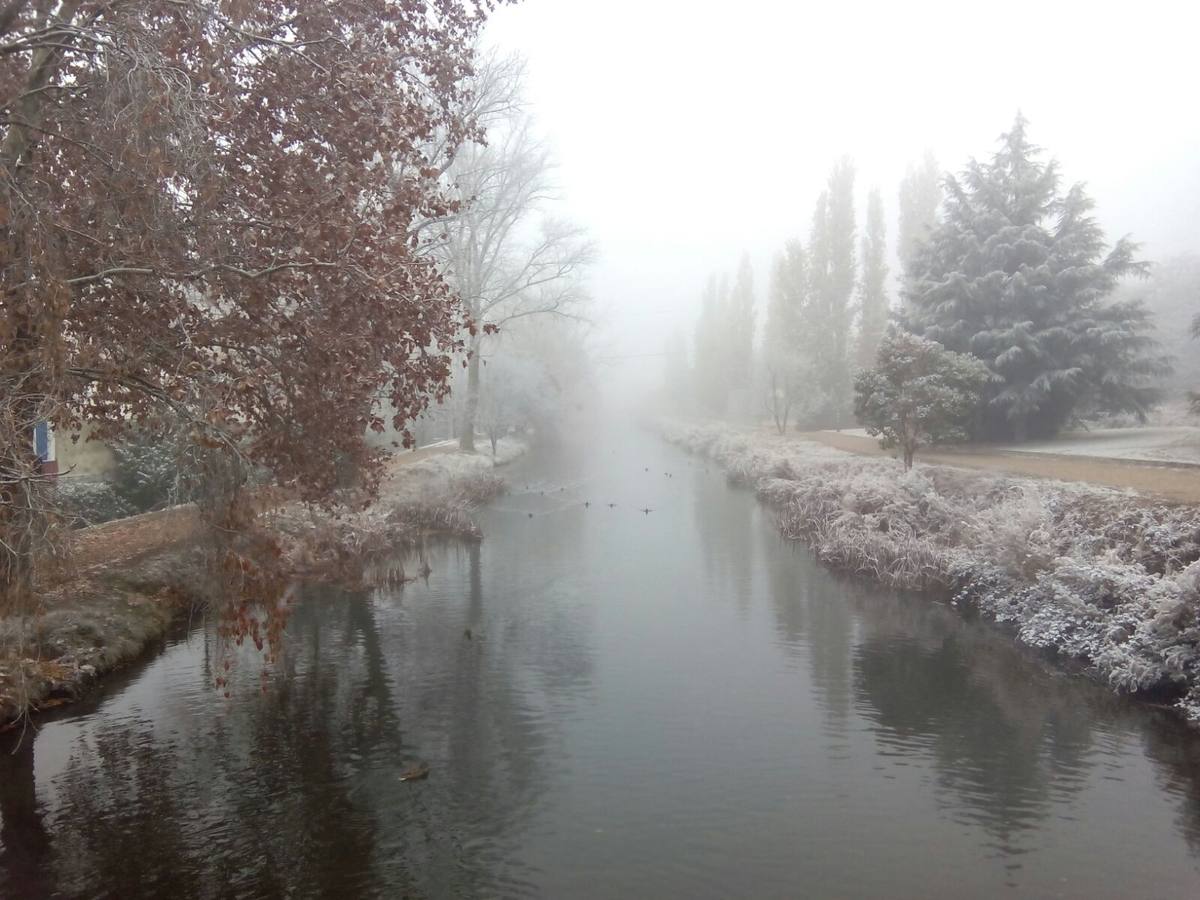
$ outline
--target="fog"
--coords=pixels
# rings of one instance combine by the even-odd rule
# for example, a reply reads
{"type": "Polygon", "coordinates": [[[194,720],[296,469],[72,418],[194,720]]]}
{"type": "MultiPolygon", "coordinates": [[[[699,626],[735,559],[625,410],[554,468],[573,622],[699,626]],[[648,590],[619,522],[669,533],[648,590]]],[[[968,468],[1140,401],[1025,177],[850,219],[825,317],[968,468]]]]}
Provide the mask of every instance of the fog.
{"type": "MultiPolygon", "coordinates": [[[[705,279],[714,271],[732,271],[745,250],[754,264],[760,326],[770,259],[789,237],[806,238],[815,200],[835,159],[847,154],[856,162],[860,227],[865,192],[877,186],[883,193],[894,279],[896,188],[907,166],[931,149],[944,170],[958,171],[970,156],[988,158],[1019,110],[1030,120],[1030,138],[1060,161],[1064,182],[1086,181],[1109,239],[1131,233],[1150,261],[1197,249],[1200,214],[1200,120],[1195,116],[1194,7],[1184,3],[1142,3],[1134,11],[1088,3],[963,4],[954,2],[785,4],[754,0],[734,5],[684,2],[530,0],[495,14],[488,41],[527,58],[527,89],[535,114],[556,150],[566,209],[595,239],[600,254],[589,279],[601,327],[593,337],[600,358],[658,354],[672,326],[690,336],[705,279]]],[[[609,360],[608,381],[657,376],[653,359],[609,360]]]]}
{"type": "Polygon", "coordinates": [[[1196,116],[1197,3],[963,2],[456,0],[0,2],[0,892],[0,897],[656,897],[1200,897],[1200,116],[1196,116]]]}

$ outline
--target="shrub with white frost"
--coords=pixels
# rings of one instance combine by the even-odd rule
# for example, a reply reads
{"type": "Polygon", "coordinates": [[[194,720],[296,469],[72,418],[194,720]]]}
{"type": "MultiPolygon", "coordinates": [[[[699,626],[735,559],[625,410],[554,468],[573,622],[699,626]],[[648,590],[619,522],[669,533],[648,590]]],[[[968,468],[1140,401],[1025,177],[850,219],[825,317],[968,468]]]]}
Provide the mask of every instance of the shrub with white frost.
{"type": "Polygon", "coordinates": [[[1011,627],[1021,642],[1082,661],[1116,690],[1170,695],[1190,718],[1200,721],[1200,509],[1166,505],[1136,495],[1092,486],[1051,482],[936,466],[919,466],[906,473],[896,459],[853,456],[820,444],[711,424],[664,423],[660,430],[669,441],[719,462],[734,482],[750,486],[777,510],[780,529],[787,537],[807,543],[821,560],[901,588],[947,590],[956,601],[1011,627]]]}

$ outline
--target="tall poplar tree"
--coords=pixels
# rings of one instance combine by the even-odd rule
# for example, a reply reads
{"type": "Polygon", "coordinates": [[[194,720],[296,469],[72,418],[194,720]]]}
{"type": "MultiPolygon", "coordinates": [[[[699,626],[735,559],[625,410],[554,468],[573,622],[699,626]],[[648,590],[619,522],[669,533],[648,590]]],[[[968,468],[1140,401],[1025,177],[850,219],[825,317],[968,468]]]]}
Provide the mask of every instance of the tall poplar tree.
{"type": "Polygon", "coordinates": [[[725,411],[728,389],[729,345],[726,325],[728,320],[728,281],[713,274],[708,280],[702,299],[701,313],[697,323],[694,344],[694,384],[700,407],[713,414],[722,415],[725,411]]]}
{"type": "Polygon", "coordinates": [[[856,279],[855,250],[855,215],[853,197],[855,170],[850,158],[844,158],[836,164],[829,177],[826,188],[817,201],[810,240],[810,280],[811,302],[805,329],[818,386],[826,398],[825,418],[828,424],[839,425],[849,417],[852,385],[851,377],[850,342],[853,313],[852,301],[856,279]]]}
{"type": "Polygon", "coordinates": [[[754,315],[754,294],[753,273],[748,254],[744,254],[739,265],[727,310],[728,322],[727,339],[729,343],[727,355],[729,383],[732,388],[744,388],[749,385],[753,364],[754,315]]]}
{"type": "Polygon", "coordinates": [[[763,357],[766,379],[767,405],[780,434],[785,433],[791,411],[804,389],[803,379],[805,355],[803,324],[809,292],[807,258],[803,245],[798,241],[789,241],[775,261],[772,271],[763,345],[763,357]]]}
{"type": "Polygon", "coordinates": [[[862,239],[862,268],[859,289],[860,328],[858,338],[858,367],[865,369],[874,365],[876,352],[886,327],[888,318],[888,302],[885,285],[888,270],[886,262],[886,231],[881,193],[875,189],[869,194],[865,229],[862,239]]]}

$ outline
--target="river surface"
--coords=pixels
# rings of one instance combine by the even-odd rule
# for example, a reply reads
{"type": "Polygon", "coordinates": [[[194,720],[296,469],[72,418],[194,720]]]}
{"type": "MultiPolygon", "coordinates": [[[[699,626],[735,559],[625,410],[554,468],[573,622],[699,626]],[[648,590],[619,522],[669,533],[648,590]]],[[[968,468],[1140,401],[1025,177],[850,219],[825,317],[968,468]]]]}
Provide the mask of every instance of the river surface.
{"type": "Polygon", "coordinates": [[[881,897],[1200,897],[1200,740],[1162,712],[1126,702],[1015,649],[1007,638],[939,603],[831,573],[775,532],[771,513],[709,466],[645,435],[615,435],[606,443],[534,453],[506,472],[513,490],[480,515],[485,541],[430,550],[428,579],[364,594],[308,589],[291,622],[286,659],[263,685],[253,653],[238,658],[229,701],[210,687],[221,655],[210,629],[198,624],[83,704],[42,719],[16,752],[0,757],[0,897],[548,897],[552,898],[881,897]],[[402,781],[400,773],[421,762],[431,769],[426,781],[402,781]]]}

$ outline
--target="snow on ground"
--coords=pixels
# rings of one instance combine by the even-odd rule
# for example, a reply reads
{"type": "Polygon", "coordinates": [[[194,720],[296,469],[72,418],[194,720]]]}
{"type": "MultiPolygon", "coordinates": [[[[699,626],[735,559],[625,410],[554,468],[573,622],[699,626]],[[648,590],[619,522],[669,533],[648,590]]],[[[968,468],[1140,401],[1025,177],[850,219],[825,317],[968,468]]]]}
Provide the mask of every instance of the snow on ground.
{"type": "Polygon", "coordinates": [[[821,560],[902,588],[951,592],[956,603],[968,605],[1011,628],[1020,642],[1089,663],[1095,674],[1120,691],[1175,697],[1184,714],[1200,723],[1200,508],[1193,505],[1163,505],[1134,494],[1091,485],[1026,478],[996,472],[918,463],[909,473],[894,458],[847,454],[829,447],[721,424],[666,422],[659,427],[665,439],[717,461],[735,481],[754,487],[778,512],[781,532],[810,546],[821,560]]]}
{"type": "Polygon", "coordinates": [[[444,482],[476,478],[516,459],[526,452],[527,445],[514,438],[503,438],[498,441],[495,456],[491,452],[489,443],[483,442],[485,448],[473,453],[461,452],[451,449],[457,442],[448,442],[444,451],[431,454],[412,462],[406,462],[402,453],[395,458],[400,464],[392,467],[383,486],[383,495],[397,499],[416,499],[441,490],[444,482]]]}
{"type": "Polygon", "coordinates": [[[1145,461],[1200,464],[1200,428],[1183,426],[1097,429],[1088,431],[1068,432],[1053,440],[1014,445],[1010,449],[1024,452],[1090,456],[1104,458],[1145,461]]]}
{"type": "MultiPolygon", "coordinates": [[[[1067,432],[1054,439],[1021,443],[987,445],[986,449],[999,451],[1074,456],[1086,456],[1106,459],[1200,465],[1200,428],[1191,426],[1109,428],[1067,432]]],[[[870,439],[864,428],[840,429],[841,434],[870,439]]],[[[954,451],[951,447],[938,447],[939,452],[954,451]]],[[[979,445],[974,445],[974,449],[984,449],[979,445]]]]}

